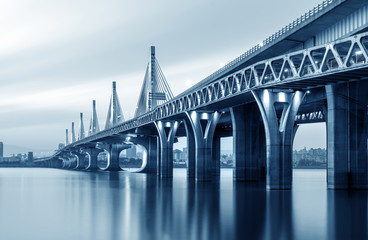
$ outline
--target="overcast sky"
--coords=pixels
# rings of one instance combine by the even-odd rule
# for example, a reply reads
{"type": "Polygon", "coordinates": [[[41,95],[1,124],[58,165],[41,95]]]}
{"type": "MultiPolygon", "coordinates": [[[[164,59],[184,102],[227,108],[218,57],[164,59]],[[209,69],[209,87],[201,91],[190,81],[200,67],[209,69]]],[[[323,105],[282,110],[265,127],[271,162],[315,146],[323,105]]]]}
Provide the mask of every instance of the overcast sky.
{"type": "MultiPolygon", "coordinates": [[[[0,13],[0,140],[7,144],[19,145],[33,149],[55,149],[58,144],[65,141],[65,129],[71,127],[71,122],[75,121],[78,129],[80,111],[85,114],[84,122],[87,130],[89,123],[92,99],[96,99],[99,120],[102,128],[105,122],[112,81],[117,81],[117,89],[126,120],[133,116],[148,59],[150,46],[155,44],[157,58],[166,77],[175,95],[202,79],[318,4],[320,0],[283,0],[253,1],[249,0],[227,1],[192,0],[182,1],[167,0],[141,1],[107,0],[103,1],[83,0],[66,0],[60,1],[38,0],[0,0],[0,13]]],[[[324,137],[311,135],[300,146],[314,147],[324,145],[324,137]]]]}

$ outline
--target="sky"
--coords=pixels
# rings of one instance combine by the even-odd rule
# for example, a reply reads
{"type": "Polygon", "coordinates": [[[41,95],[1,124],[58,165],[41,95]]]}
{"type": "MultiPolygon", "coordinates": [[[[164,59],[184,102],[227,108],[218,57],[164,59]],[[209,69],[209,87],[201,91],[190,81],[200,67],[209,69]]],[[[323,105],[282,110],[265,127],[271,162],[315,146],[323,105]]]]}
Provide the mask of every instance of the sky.
{"type": "MultiPolygon", "coordinates": [[[[174,94],[178,94],[207,76],[297,18],[322,1],[316,0],[289,0],[267,1],[235,0],[223,1],[197,0],[177,1],[167,0],[143,1],[107,0],[103,1],[87,0],[72,1],[26,0],[0,0],[0,9],[0,140],[7,144],[22,146],[36,151],[56,149],[58,144],[65,141],[65,129],[70,128],[73,120],[78,130],[80,112],[84,112],[84,126],[88,129],[93,99],[97,100],[97,109],[100,126],[104,127],[111,90],[111,81],[117,81],[117,90],[126,120],[133,116],[149,56],[149,47],[155,44],[157,58],[174,94]]],[[[325,127],[321,124],[307,127],[306,136],[297,146],[316,147],[325,145],[324,135],[317,135],[325,127]]]]}

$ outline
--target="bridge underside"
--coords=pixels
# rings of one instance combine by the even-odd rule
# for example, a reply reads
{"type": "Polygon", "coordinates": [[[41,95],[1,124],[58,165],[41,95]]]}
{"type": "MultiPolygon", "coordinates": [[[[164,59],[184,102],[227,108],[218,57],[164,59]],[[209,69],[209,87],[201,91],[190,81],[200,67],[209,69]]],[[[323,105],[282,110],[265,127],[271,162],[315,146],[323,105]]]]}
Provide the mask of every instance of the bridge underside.
{"type": "MultiPolygon", "coordinates": [[[[264,180],[268,189],[290,189],[292,184],[292,153],[294,137],[298,125],[308,123],[325,122],[327,131],[328,171],[328,188],[339,189],[351,188],[364,189],[368,188],[367,133],[368,51],[368,33],[363,33],[330,43],[275,57],[245,66],[223,77],[201,86],[191,92],[187,91],[144,114],[68,145],[56,155],[72,151],[89,155],[90,163],[87,169],[97,169],[97,154],[104,150],[111,156],[107,170],[119,170],[118,161],[119,152],[133,144],[139,144],[147,150],[147,158],[142,167],[142,172],[155,173],[163,177],[173,177],[173,145],[178,137],[186,136],[188,151],[187,169],[188,177],[193,177],[198,181],[209,181],[218,178],[220,166],[220,141],[222,137],[232,136],[234,140],[234,181],[257,181],[264,180]]],[[[63,167],[79,167],[64,161],[63,167]]]]}

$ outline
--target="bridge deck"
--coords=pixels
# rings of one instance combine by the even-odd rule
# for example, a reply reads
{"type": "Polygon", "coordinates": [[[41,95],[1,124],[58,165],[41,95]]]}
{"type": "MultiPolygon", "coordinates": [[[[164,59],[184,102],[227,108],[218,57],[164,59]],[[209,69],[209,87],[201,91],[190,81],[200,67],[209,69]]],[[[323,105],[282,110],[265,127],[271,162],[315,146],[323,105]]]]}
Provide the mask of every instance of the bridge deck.
{"type": "Polygon", "coordinates": [[[305,90],[323,86],[334,83],[366,79],[368,75],[368,33],[363,33],[334,42],[283,55],[262,61],[256,63],[209,84],[184,95],[178,96],[149,112],[143,115],[70,144],[66,148],[82,145],[92,141],[96,141],[122,133],[127,133],[137,128],[151,123],[158,120],[169,119],[173,119],[187,111],[198,110],[205,110],[224,111],[230,107],[254,101],[254,99],[251,92],[266,88],[268,89],[292,91],[301,89],[305,90]]]}

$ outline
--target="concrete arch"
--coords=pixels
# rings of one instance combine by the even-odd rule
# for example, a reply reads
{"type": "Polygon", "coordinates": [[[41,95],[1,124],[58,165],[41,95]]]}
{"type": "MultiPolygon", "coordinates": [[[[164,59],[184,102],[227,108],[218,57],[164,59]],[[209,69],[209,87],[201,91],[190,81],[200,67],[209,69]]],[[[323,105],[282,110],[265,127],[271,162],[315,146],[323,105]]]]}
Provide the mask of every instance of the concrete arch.
{"type": "MultiPolygon", "coordinates": [[[[134,170],[130,170],[130,169],[120,165],[120,168],[125,171],[134,172],[141,172],[147,167],[148,161],[148,156],[147,158],[148,152],[148,146],[145,146],[141,144],[134,143],[133,141],[130,141],[125,143],[130,143],[136,147],[136,148],[140,148],[142,151],[142,161],[141,165],[138,169],[134,170]]],[[[129,152],[129,149],[124,149],[120,152],[119,157],[120,158],[121,158],[121,154],[125,151],[129,152]]]]}

